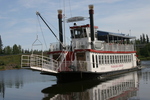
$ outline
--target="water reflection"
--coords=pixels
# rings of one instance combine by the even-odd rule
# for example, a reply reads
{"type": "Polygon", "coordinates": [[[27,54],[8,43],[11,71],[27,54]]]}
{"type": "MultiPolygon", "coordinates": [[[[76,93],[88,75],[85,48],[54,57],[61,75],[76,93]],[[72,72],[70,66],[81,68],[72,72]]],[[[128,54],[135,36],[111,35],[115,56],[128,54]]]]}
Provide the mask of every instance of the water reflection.
{"type": "MultiPolygon", "coordinates": [[[[44,76],[39,73],[41,72],[35,71],[34,71],[26,69],[19,69],[17,70],[10,70],[0,71],[0,100],[1,100],[1,98],[5,99],[5,100],[9,99],[10,100],[12,97],[19,98],[22,100],[26,100],[27,99],[23,99],[23,97],[29,95],[24,93],[30,93],[31,88],[32,88],[33,91],[34,88],[41,87],[37,85],[37,83],[42,82],[50,84],[49,82],[55,77],[48,76],[44,76]],[[15,91],[15,92],[15,96],[16,94],[17,96],[18,97],[14,96],[14,92],[10,92],[12,91],[15,91]],[[35,87],[31,87],[31,86],[32,86],[33,83],[35,87]],[[18,91],[20,92],[16,92],[17,91],[18,91]]],[[[56,83],[55,81],[54,83],[56,83]]]]}
{"type": "Polygon", "coordinates": [[[137,72],[134,72],[123,74],[117,77],[110,77],[110,79],[106,79],[101,81],[97,80],[88,81],[71,83],[61,84],[56,84],[56,77],[51,76],[41,75],[40,72],[25,69],[13,70],[0,71],[0,100],[28,100],[26,99],[33,100],[150,100],[150,94],[149,96],[150,88],[150,61],[143,61],[142,64],[145,68],[137,72]],[[44,88],[48,86],[51,86],[47,88],[44,88]],[[41,92],[42,89],[42,94],[41,92]]]}
{"type": "Polygon", "coordinates": [[[43,99],[44,100],[109,100],[107,99],[112,100],[112,99],[119,100],[126,100],[129,98],[134,97],[137,95],[137,91],[139,87],[138,82],[139,81],[138,78],[137,72],[131,72],[133,73],[128,73],[122,76],[118,77],[114,77],[110,79],[107,79],[103,80],[103,82],[99,80],[96,80],[88,81],[64,84],[57,84],[47,88],[43,89],[42,92],[43,94],[44,92],[45,96],[43,99]]]}

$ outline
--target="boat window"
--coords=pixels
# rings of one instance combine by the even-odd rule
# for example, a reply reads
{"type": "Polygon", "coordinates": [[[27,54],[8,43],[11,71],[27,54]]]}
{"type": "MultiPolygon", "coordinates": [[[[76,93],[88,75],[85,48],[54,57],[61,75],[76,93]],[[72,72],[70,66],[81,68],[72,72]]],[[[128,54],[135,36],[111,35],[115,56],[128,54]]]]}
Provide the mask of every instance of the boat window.
{"type": "Polygon", "coordinates": [[[114,62],[117,63],[117,56],[115,54],[114,58],[114,62]]]}
{"type": "Polygon", "coordinates": [[[82,38],[87,37],[87,33],[85,28],[77,28],[72,30],[71,31],[71,38],[82,38]]]}
{"type": "Polygon", "coordinates": [[[129,62],[131,62],[131,56],[129,54],[129,62]]]}
{"type": "Polygon", "coordinates": [[[94,55],[92,55],[93,64],[93,68],[95,68],[95,64],[94,55]]]}
{"type": "Polygon", "coordinates": [[[112,56],[110,54],[110,64],[112,64],[112,56]]]}
{"type": "Polygon", "coordinates": [[[96,66],[98,69],[98,62],[97,55],[95,56],[96,58],[96,66]]]}
{"type": "Polygon", "coordinates": [[[101,64],[101,55],[99,55],[99,64],[101,64]]]}
{"type": "Polygon", "coordinates": [[[109,56],[107,54],[107,62],[109,65],[109,56]]]}
{"type": "Polygon", "coordinates": [[[104,64],[103,55],[101,57],[101,63],[104,64]]]}
{"type": "Polygon", "coordinates": [[[107,59],[105,54],[104,57],[104,64],[107,64],[107,59]]]}
{"type": "Polygon", "coordinates": [[[75,38],[75,35],[73,30],[69,30],[71,31],[71,38],[75,38]]]}
{"type": "Polygon", "coordinates": [[[122,60],[122,64],[123,62],[123,54],[121,58],[122,60]]]}
{"type": "Polygon", "coordinates": [[[87,34],[86,29],[83,29],[83,33],[84,37],[87,37],[87,34]]]}
{"type": "Polygon", "coordinates": [[[123,56],[126,58],[124,58],[125,60],[125,64],[127,61],[127,55],[123,56]]]}

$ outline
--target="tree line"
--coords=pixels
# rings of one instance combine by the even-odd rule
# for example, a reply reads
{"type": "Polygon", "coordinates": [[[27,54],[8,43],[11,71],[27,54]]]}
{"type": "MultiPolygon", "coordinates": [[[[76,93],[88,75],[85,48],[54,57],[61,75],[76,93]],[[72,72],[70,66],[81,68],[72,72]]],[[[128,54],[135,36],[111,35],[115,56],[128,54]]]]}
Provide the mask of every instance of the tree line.
{"type": "Polygon", "coordinates": [[[138,39],[136,40],[136,44],[145,44],[149,43],[149,38],[147,34],[145,36],[144,32],[141,36],[140,34],[140,39],[138,39]]]}
{"type": "MultiPolygon", "coordinates": [[[[150,43],[149,38],[147,34],[145,36],[144,32],[141,36],[140,34],[140,39],[137,39],[136,42],[136,49],[137,53],[140,57],[150,57],[150,43]]],[[[150,58],[149,58],[149,59],[150,59],[150,58]]]]}
{"type": "MultiPolygon", "coordinates": [[[[2,40],[0,35],[0,55],[5,55],[18,54],[28,54],[32,53],[32,52],[32,51],[28,49],[29,50],[22,49],[21,45],[14,44],[11,48],[11,46],[7,46],[3,47],[3,45],[2,40]]],[[[37,53],[42,52],[39,50],[34,50],[33,52],[37,53]]]]}

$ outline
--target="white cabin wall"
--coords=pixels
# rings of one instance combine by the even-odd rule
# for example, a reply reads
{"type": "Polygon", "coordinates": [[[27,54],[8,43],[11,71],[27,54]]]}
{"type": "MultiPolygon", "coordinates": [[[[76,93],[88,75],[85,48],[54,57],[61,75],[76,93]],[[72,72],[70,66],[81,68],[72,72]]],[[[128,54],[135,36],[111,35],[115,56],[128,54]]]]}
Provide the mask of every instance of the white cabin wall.
{"type": "Polygon", "coordinates": [[[137,67],[137,62],[136,53],[133,53],[133,57],[134,67],[137,67]]]}
{"type": "Polygon", "coordinates": [[[133,62],[134,59],[135,61],[136,60],[135,57],[135,55],[133,60],[132,61],[132,55],[133,55],[135,54],[119,54],[103,53],[97,53],[91,52],[89,53],[90,57],[89,59],[91,67],[90,65],[89,68],[91,68],[92,73],[93,72],[103,72],[116,71],[128,69],[133,68],[133,66],[136,67],[136,61],[133,62]],[[94,57],[94,61],[93,59],[94,57]]]}
{"type": "Polygon", "coordinates": [[[72,39],[72,45],[73,49],[90,49],[91,47],[90,43],[90,39],[88,38],[75,38],[77,39],[72,39]]]}

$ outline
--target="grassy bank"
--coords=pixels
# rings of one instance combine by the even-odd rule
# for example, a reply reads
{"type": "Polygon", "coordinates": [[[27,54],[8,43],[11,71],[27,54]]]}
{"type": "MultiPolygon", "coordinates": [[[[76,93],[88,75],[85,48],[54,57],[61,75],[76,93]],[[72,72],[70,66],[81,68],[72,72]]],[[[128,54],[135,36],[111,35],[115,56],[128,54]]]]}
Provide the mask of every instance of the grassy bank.
{"type": "Polygon", "coordinates": [[[11,69],[21,68],[21,55],[7,55],[5,56],[0,56],[0,70],[4,70],[11,69]]]}
{"type": "Polygon", "coordinates": [[[141,56],[137,57],[142,61],[146,60],[150,60],[150,57],[146,57],[141,56]]]}

